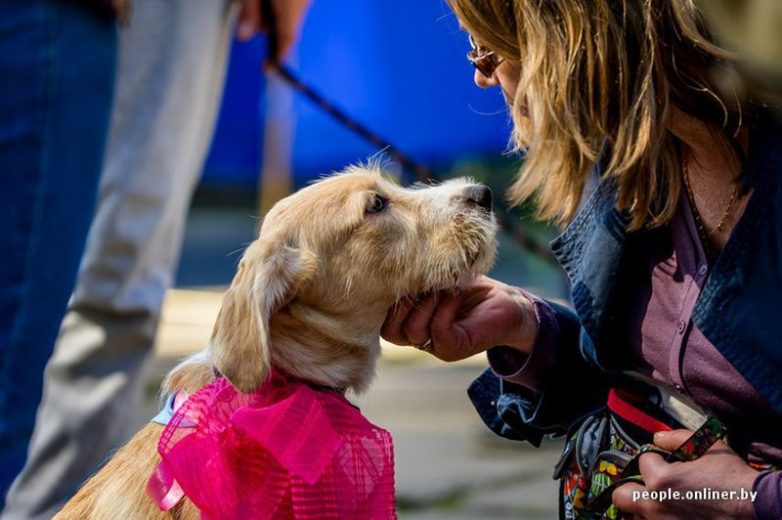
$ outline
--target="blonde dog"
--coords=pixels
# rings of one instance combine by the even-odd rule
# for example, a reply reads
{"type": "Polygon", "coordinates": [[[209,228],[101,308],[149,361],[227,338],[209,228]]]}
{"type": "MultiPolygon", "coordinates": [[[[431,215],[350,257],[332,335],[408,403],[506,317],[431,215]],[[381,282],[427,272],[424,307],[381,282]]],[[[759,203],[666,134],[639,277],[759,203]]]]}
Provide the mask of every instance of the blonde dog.
{"type": "MultiPolygon", "coordinates": [[[[485,187],[460,178],[439,185],[403,188],[385,179],[376,167],[352,167],[345,172],[325,178],[280,201],[264,219],[259,238],[248,247],[224,298],[207,351],[182,362],[165,378],[163,392],[195,392],[215,379],[217,370],[239,391],[251,392],[262,384],[273,367],[312,384],[361,392],[371,383],[380,351],[379,330],[390,307],[403,296],[457,286],[488,270],[494,260],[496,226],[491,210],[491,192],[485,187]]],[[[199,510],[186,498],[168,512],[161,512],[145,492],[146,482],[160,460],[156,446],[164,426],[150,422],[65,505],[55,519],[199,519],[199,510]]]]}

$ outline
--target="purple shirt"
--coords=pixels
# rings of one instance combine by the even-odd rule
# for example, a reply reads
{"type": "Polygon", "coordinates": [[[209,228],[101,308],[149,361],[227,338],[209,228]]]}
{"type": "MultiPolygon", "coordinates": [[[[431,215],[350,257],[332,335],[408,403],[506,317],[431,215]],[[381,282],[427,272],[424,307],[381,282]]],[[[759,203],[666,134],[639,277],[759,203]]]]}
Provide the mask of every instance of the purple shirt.
{"type": "MultiPolygon", "coordinates": [[[[730,431],[731,446],[749,461],[771,463],[782,467],[782,420],[697,328],[692,321],[693,309],[709,272],[709,266],[700,241],[688,200],[683,195],[678,211],[669,228],[648,234],[649,239],[638,243],[630,265],[633,270],[623,282],[633,290],[625,291],[621,307],[626,314],[617,322],[624,324],[618,336],[625,339],[630,351],[630,362],[634,368],[658,380],[676,387],[729,423],[742,424],[742,432],[730,431]]],[[[550,339],[556,336],[556,323],[551,310],[544,302],[533,297],[540,326],[540,333],[528,358],[506,346],[489,350],[488,356],[491,367],[499,376],[538,391],[545,372],[553,368],[554,353],[546,346],[557,344],[550,339]]],[[[782,518],[782,471],[762,473],[754,482],[758,497],[754,505],[757,519],[782,518]]]]}

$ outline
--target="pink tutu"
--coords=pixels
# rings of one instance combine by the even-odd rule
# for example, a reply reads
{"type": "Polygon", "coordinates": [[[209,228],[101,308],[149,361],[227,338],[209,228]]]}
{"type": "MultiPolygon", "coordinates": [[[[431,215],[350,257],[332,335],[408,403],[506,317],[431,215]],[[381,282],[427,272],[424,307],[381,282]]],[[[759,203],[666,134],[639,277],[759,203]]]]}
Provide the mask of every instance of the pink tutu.
{"type": "Polygon", "coordinates": [[[302,382],[276,374],[252,394],[241,394],[224,378],[220,378],[189,397],[176,412],[160,437],[158,448],[162,461],[150,479],[146,489],[162,510],[169,510],[185,495],[200,509],[204,520],[231,519],[395,519],[393,445],[389,432],[373,425],[342,396],[330,391],[316,391],[302,382]]]}

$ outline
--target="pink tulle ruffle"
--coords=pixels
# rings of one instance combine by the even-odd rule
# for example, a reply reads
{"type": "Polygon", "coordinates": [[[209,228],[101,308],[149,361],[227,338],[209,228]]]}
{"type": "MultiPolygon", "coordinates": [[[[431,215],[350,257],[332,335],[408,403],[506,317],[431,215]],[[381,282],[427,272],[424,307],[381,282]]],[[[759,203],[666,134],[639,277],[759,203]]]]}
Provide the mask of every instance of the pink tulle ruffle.
{"type": "Polygon", "coordinates": [[[342,396],[330,391],[316,391],[304,383],[276,374],[252,394],[241,394],[224,378],[220,378],[192,395],[176,412],[160,438],[158,448],[162,461],[150,479],[148,490],[163,511],[170,509],[184,493],[201,511],[203,519],[307,519],[362,520],[395,518],[393,448],[390,433],[372,424],[342,396]]]}

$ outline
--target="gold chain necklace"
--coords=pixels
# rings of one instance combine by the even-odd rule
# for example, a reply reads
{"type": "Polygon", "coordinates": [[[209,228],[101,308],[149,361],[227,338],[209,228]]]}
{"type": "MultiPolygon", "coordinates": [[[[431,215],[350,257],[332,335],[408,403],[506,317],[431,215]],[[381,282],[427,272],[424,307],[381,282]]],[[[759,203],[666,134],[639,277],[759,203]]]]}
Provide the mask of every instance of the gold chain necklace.
{"type": "Polygon", "coordinates": [[[696,204],[694,195],[690,181],[689,168],[686,161],[683,161],[683,176],[687,193],[690,203],[697,230],[708,256],[715,256],[719,251],[711,236],[722,231],[732,208],[738,196],[739,190],[738,183],[736,184],[727,204],[724,209],[717,225],[711,233],[706,230],[703,220],[696,204]]]}

